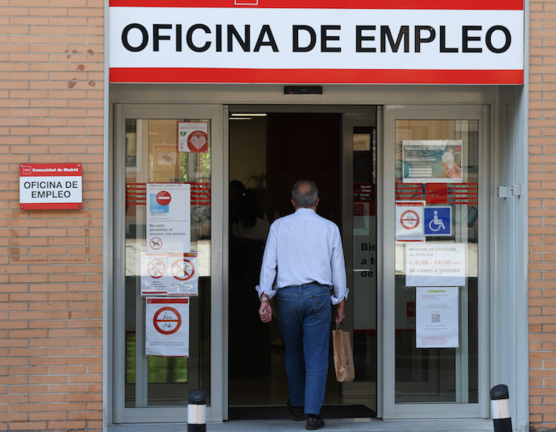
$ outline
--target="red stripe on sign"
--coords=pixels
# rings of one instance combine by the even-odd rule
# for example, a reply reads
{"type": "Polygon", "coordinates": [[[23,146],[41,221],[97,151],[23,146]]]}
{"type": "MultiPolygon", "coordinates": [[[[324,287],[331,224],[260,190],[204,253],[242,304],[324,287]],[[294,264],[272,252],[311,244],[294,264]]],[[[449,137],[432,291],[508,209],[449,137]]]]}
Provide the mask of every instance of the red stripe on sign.
{"type": "Polygon", "coordinates": [[[67,210],[82,209],[82,203],[36,203],[30,204],[20,203],[20,209],[25,210],[67,210]]]}
{"type": "Polygon", "coordinates": [[[147,298],[147,303],[151,304],[170,303],[181,303],[186,304],[190,301],[187,299],[179,299],[155,298],[147,298]]]}
{"type": "Polygon", "coordinates": [[[502,84],[523,84],[523,70],[378,70],[342,69],[234,69],[212,68],[110,68],[110,83],[254,83],[287,84],[295,83],[304,84],[502,84]]]}
{"type": "Polygon", "coordinates": [[[524,6],[523,0],[473,0],[454,2],[447,2],[443,0],[395,0],[387,2],[380,0],[322,0],[318,1],[312,0],[213,0],[209,1],[197,0],[166,0],[162,2],[158,0],[110,0],[110,7],[154,7],[159,8],[163,7],[218,8],[265,8],[298,9],[302,8],[313,9],[376,9],[387,10],[416,9],[455,10],[523,10],[524,6]]]}

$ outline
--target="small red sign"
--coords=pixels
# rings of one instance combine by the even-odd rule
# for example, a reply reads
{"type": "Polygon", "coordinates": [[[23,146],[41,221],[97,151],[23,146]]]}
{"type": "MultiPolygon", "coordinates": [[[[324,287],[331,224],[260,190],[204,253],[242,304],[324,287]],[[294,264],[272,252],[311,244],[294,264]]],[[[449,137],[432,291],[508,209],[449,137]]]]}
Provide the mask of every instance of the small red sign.
{"type": "Polygon", "coordinates": [[[167,205],[169,204],[171,200],[171,196],[169,192],[165,191],[161,191],[157,194],[156,199],[159,205],[167,205]]]}
{"type": "Polygon", "coordinates": [[[403,227],[408,230],[412,230],[418,227],[420,220],[419,216],[415,211],[411,210],[406,210],[408,211],[403,212],[400,219],[400,222],[403,227]]]}
{"type": "Polygon", "coordinates": [[[426,201],[427,205],[438,204],[448,204],[448,188],[447,183],[426,183],[426,201]]]}

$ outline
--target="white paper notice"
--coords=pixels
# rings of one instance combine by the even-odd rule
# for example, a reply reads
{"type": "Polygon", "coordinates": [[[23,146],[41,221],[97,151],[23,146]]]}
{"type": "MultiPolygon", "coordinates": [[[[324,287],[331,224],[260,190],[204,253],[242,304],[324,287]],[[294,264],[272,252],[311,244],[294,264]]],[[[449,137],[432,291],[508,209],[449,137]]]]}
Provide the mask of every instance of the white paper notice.
{"type": "Polygon", "coordinates": [[[200,122],[178,122],[178,148],[179,152],[204,153],[208,151],[209,142],[208,135],[208,121],[202,121],[200,122]]]}
{"type": "Polygon", "coordinates": [[[190,252],[190,184],[147,184],[147,252],[151,253],[154,252],[190,252]]]}
{"type": "Polygon", "coordinates": [[[425,244],[406,244],[406,286],[461,286],[465,285],[465,244],[433,243],[427,243],[425,244]]]}
{"type": "Polygon", "coordinates": [[[151,254],[142,252],[141,255],[141,295],[165,295],[167,292],[167,278],[168,280],[167,271],[168,266],[167,259],[167,254],[151,254]]]}
{"type": "Polygon", "coordinates": [[[169,357],[188,357],[189,353],[189,299],[185,298],[166,299],[152,298],[148,298],[146,308],[146,339],[145,343],[146,355],[162,356],[169,357]]]}
{"type": "Polygon", "coordinates": [[[169,273],[168,295],[179,296],[194,296],[198,295],[198,278],[199,272],[197,260],[197,253],[168,253],[168,275],[169,273]]]}
{"type": "Polygon", "coordinates": [[[459,289],[456,287],[421,287],[416,289],[416,328],[417,348],[456,348],[459,346],[458,313],[458,297],[459,289]]]}
{"type": "Polygon", "coordinates": [[[396,241],[401,242],[425,242],[423,211],[425,203],[417,201],[410,201],[408,202],[396,202],[396,241]]]}

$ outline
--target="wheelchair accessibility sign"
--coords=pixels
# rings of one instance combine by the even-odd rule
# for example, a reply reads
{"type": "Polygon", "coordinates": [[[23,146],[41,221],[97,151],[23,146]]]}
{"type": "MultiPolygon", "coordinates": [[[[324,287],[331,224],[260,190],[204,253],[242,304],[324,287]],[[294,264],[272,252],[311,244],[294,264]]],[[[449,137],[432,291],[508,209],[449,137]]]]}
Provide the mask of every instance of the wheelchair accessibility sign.
{"type": "Polygon", "coordinates": [[[452,236],[452,208],[449,206],[445,207],[437,206],[432,207],[424,207],[424,232],[426,236],[452,236]]]}

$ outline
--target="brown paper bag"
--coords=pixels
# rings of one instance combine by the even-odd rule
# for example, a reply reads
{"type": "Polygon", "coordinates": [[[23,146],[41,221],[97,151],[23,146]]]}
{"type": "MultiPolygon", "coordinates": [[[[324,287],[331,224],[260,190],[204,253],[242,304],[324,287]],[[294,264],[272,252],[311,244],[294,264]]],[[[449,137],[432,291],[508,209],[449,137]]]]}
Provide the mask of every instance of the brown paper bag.
{"type": "Polygon", "coordinates": [[[336,323],[336,330],[332,330],[333,339],[334,361],[336,376],[338,382],[349,382],[354,380],[355,376],[355,370],[353,362],[353,356],[351,344],[350,333],[343,331],[340,323],[336,323]]]}

